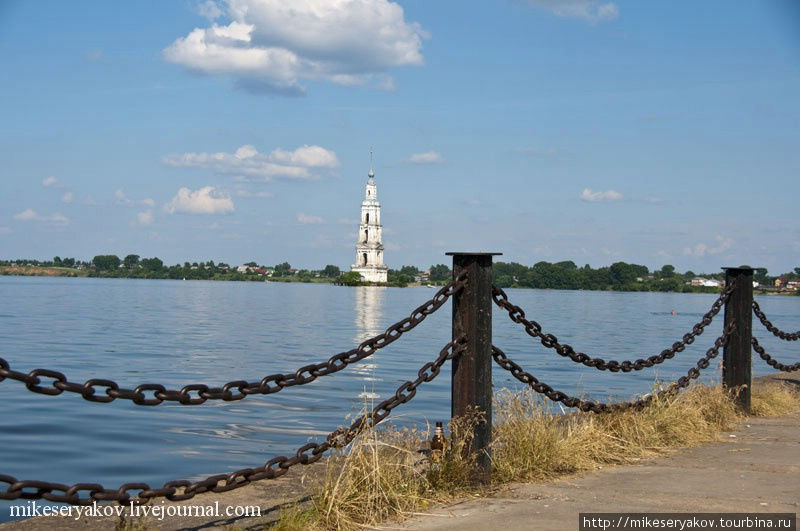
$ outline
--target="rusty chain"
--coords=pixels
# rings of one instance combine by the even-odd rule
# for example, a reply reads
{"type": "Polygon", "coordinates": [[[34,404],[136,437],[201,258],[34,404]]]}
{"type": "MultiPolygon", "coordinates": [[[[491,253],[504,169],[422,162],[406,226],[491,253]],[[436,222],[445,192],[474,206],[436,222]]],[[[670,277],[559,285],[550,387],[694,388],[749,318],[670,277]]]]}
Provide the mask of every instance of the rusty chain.
{"type": "Polygon", "coordinates": [[[788,333],[781,330],[774,326],[772,322],[768,319],[755,300],[752,303],[753,311],[767,330],[768,330],[776,336],[783,340],[790,341],[795,341],[800,339],[800,331],[792,333],[788,333]]]}
{"type": "Polygon", "coordinates": [[[674,343],[670,348],[663,350],[660,354],[633,361],[626,360],[621,362],[613,360],[606,361],[602,358],[594,358],[584,353],[575,351],[573,347],[568,344],[561,344],[555,335],[542,332],[542,326],[537,322],[526,319],[525,313],[520,307],[511,303],[503,289],[493,286],[492,298],[497,306],[507,311],[510,318],[513,322],[523,325],[527,334],[534,338],[538,338],[543,346],[550,349],[554,349],[561,356],[570,358],[574,362],[602,370],[627,373],[633,370],[637,371],[654,366],[674,357],[677,353],[681,352],[699,336],[719,312],[732,293],[735,283],[730,283],[713,303],[711,308],[698,323],[693,326],[692,331],[684,335],[681,340],[674,343]]]}
{"type": "Polygon", "coordinates": [[[759,343],[755,337],[751,337],[751,343],[753,348],[766,363],[779,371],[790,372],[800,370],[800,362],[790,365],[783,364],[771,357],[759,343]]]}
{"type": "Polygon", "coordinates": [[[281,477],[293,466],[299,464],[308,465],[320,460],[325,452],[334,447],[342,447],[348,444],[363,430],[373,427],[390,415],[394,408],[409,401],[415,396],[417,388],[424,382],[431,382],[438,376],[444,363],[455,358],[463,352],[466,342],[464,335],[444,346],[434,361],[426,363],[420,368],[414,381],[407,381],[400,385],[393,396],[383,401],[367,413],[360,416],[347,428],[339,428],[328,435],[323,443],[308,443],[298,448],[292,457],[281,456],[272,458],[263,465],[255,468],[246,468],[227,474],[214,475],[196,482],[185,480],[168,481],[161,488],[152,488],[146,483],[127,483],[115,489],[108,489],[97,483],[78,483],[71,485],[35,480],[20,480],[8,475],[0,475],[0,499],[10,500],[21,499],[44,499],[49,501],[77,505],[89,505],[97,501],[115,501],[123,505],[131,503],[138,505],[155,498],[163,497],[171,501],[183,501],[205,492],[220,493],[239,488],[256,481],[281,477]]]}
{"type": "Polygon", "coordinates": [[[335,373],[354,363],[363,360],[396,340],[417,326],[429,315],[435,312],[453,295],[465,287],[466,272],[439,290],[432,298],[415,309],[409,316],[390,326],[382,333],[364,341],[355,348],[335,355],[326,361],[301,367],[292,373],[279,373],[266,376],[258,381],[234,380],[220,387],[211,387],[205,384],[189,384],[178,390],[169,390],[162,384],[142,384],[133,389],[122,388],[114,381],[109,379],[93,378],[82,383],[70,382],[62,372],[46,369],[35,369],[27,373],[12,370],[6,359],[0,358],[0,382],[6,379],[22,382],[29,391],[50,396],[59,395],[64,391],[80,394],[86,401],[106,403],[119,399],[131,400],[134,404],[145,406],[159,405],[166,401],[176,402],[182,405],[198,405],[210,400],[236,401],[251,395],[260,394],[264,395],[277,393],[284,388],[311,383],[319,377],[335,373]],[[51,385],[42,385],[42,378],[51,379],[51,385]]]}
{"type": "Polygon", "coordinates": [[[649,394],[638,400],[611,404],[582,399],[565,394],[540,381],[531,374],[523,370],[521,366],[509,359],[503,351],[492,345],[492,355],[496,363],[509,372],[519,381],[529,386],[537,393],[542,394],[553,401],[560,402],[570,408],[578,408],[583,412],[605,413],[630,409],[640,410],[651,402],[654,398],[673,394],[688,386],[692,380],[699,377],[700,371],[708,367],[711,360],[717,356],[720,348],[724,345],[734,328],[734,323],[730,323],[719,337],[715,340],[714,344],[687,374],[665,389],[655,394],[649,394]]]}

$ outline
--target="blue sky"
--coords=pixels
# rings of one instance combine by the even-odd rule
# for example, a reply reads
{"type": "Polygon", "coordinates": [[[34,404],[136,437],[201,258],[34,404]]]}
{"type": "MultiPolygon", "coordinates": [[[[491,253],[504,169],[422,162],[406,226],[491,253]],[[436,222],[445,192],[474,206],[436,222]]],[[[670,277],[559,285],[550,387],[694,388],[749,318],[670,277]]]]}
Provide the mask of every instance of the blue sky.
{"type": "Polygon", "coordinates": [[[372,146],[383,215],[387,265],[447,263],[446,250],[502,251],[502,260],[525,262],[570,260],[597,267],[621,260],[656,267],[669,263],[681,270],[717,271],[720,266],[746,263],[780,273],[800,265],[800,226],[797,214],[800,165],[800,4],[792,0],[705,1],[511,0],[498,2],[351,0],[280,0],[81,2],[1,0],[0,49],[4,76],[0,88],[0,258],[72,256],[86,260],[97,254],[157,256],[169,263],[200,260],[273,264],[286,260],[298,267],[349,266],[353,260],[358,216],[372,146]]]}

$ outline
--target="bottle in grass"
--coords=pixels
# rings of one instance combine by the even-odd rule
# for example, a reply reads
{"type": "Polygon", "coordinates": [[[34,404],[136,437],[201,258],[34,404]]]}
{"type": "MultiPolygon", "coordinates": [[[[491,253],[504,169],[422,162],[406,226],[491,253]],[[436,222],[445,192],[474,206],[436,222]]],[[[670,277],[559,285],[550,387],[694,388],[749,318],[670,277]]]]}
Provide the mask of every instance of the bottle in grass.
{"type": "Polygon", "coordinates": [[[437,463],[441,461],[443,453],[445,442],[443,430],[443,426],[441,421],[437,421],[436,424],[434,434],[430,442],[431,456],[431,461],[437,463]]]}

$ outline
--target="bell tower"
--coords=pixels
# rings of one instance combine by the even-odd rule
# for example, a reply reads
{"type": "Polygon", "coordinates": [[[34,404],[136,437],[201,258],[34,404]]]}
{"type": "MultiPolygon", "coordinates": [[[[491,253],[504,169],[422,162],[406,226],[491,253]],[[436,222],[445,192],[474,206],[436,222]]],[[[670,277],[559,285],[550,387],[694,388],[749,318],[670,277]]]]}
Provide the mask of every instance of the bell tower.
{"type": "Polygon", "coordinates": [[[377,196],[377,188],[373,166],[372,151],[370,151],[370,168],[365,190],[365,196],[362,202],[358,236],[356,246],[356,259],[350,270],[360,273],[366,282],[381,283],[387,282],[387,276],[388,268],[384,263],[380,206],[377,196]]]}

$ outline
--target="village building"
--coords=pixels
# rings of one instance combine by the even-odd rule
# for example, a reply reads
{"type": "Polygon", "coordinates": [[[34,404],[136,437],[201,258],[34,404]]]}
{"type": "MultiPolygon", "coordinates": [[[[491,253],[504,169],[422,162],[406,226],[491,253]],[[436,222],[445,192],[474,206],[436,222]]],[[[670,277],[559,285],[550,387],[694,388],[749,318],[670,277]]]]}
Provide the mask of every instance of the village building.
{"type": "Polygon", "coordinates": [[[695,286],[709,287],[718,288],[722,286],[723,282],[718,280],[698,277],[691,280],[690,285],[695,286]]]}
{"type": "Polygon", "coordinates": [[[370,167],[365,192],[365,196],[362,202],[359,229],[356,247],[356,258],[351,271],[360,273],[364,281],[374,283],[387,283],[388,268],[384,263],[380,206],[377,196],[377,187],[372,162],[372,154],[370,151],[370,167]]]}

